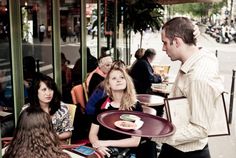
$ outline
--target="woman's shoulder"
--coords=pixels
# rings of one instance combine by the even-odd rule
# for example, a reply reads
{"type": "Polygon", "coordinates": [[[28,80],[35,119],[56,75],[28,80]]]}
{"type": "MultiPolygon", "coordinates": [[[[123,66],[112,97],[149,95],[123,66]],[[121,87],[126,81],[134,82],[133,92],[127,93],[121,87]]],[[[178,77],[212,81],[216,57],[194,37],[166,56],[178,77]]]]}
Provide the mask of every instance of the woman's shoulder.
{"type": "Polygon", "coordinates": [[[68,105],[66,103],[62,102],[61,101],[61,106],[60,107],[57,111],[56,113],[61,114],[69,113],[68,112],[68,105]]]}

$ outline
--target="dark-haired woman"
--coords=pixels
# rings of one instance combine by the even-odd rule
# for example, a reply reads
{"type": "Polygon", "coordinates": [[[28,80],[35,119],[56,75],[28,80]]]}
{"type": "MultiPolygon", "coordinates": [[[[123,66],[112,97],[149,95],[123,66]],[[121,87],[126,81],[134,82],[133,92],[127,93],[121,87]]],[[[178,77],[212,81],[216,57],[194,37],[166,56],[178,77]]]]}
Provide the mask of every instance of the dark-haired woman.
{"type": "Polygon", "coordinates": [[[69,114],[67,106],[61,102],[61,95],[57,88],[56,84],[51,77],[42,74],[38,74],[38,75],[35,79],[30,89],[29,98],[29,104],[27,104],[24,108],[29,106],[36,109],[40,108],[51,116],[52,122],[54,129],[58,135],[60,140],[65,140],[71,137],[73,128],[71,122],[69,118],[69,114]]]}
{"type": "Polygon", "coordinates": [[[7,148],[3,158],[70,158],[70,156],[63,152],[59,146],[59,141],[58,137],[55,132],[52,125],[50,116],[41,109],[32,109],[31,107],[27,107],[20,115],[14,135],[13,139],[10,144],[7,148]]]}

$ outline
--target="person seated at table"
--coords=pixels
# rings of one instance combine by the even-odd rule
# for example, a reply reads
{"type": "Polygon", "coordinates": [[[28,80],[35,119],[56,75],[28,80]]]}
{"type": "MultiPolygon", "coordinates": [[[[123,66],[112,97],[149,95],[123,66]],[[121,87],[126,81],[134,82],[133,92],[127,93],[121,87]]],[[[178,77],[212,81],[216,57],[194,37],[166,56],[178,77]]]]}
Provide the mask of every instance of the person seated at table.
{"type": "Polygon", "coordinates": [[[57,88],[56,84],[51,77],[47,76],[43,74],[37,74],[37,76],[34,81],[30,89],[29,98],[29,104],[27,104],[22,108],[31,107],[39,109],[39,108],[51,115],[52,120],[51,120],[55,131],[56,131],[60,140],[65,140],[71,137],[73,128],[71,121],[69,117],[68,107],[64,104],[61,101],[61,95],[57,88]]]}
{"type": "Polygon", "coordinates": [[[29,107],[22,111],[21,113],[18,120],[17,126],[15,130],[13,139],[8,147],[6,147],[6,151],[3,157],[4,158],[60,158],[70,158],[70,156],[63,152],[61,148],[59,147],[60,143],[59,139],[53,128],[50,115],[45,112],[41,109],[37,109],[30,107],[29,107]]]}
{"type": "MultiPolygon", "coordinates": [[[[82,48],[80,48],[79,51],[79,57],[80,57],[76,62],[72,70],[72,81],[73,85],[77,85],[82,83],[83,82],[82,79],[82,48]]],[[[93,71],[98,65],[97,60],[92,54],[89,47],[86,48],[87,58],[87,73],[89,73],[93,71]]]]}
{"type": "Polygon", "coordinates": [[[145,49],[143,48],[138,48],[140,49],[136,50],[135,55],[134,55],[136,59],[131,66],[129,70],[129,72],[130,72],[135,64],[138,60],[142,59],[143,55],[144,57],[145,49]]]}
{"type": "Polygon", "coordinates": [[[71,94],[70,92],[72,88],[72,68],[71,70],[68,66],[69,63],[70,65],[70,61],[66,58],[65,54],[61,52],[61,67],[62,83],[62,101],[67,103],[71,103],[72,101],[71,94]]]}
{"type": "Polygon", "coordinates": [[[144,56],[134,64],[130,72],[130,74],[133,79],[136,91],[138,94],[142,94],[151,93],[151,84],[154,83],[161,83],[162,81],[162,77],[159,75],[154,73],[154,71],[151,65],[151,64],[154,59],[156,55],[156,51],[154,49],[150,48],[146,50],[144,56]]]}
{"type": "Polygon", "coordinates": [[[141,139],[140,137],[130,136],[118,133],[108,129],[99,124],[96,116],[102,112],[109,110],[123,110],[138,111],[142,111],[141,103],[137,102],[135,90],[133,85],[132,80],[124,69],[120,68],[117,66],[113,66],[107,75],[106,79],[104,81],[104,87],[108,96],[100,100],[96,105],[96,115],[93,120],[90,130],[89,135],[89,139],[93,147],[103,154],[109,157],[110,155],[109,151],[110,151],[109,147],[116,147],[121,149],[135,147],[139,145],[141,139]]]}
{"type": "Polygon", "coordinates": [[[91,73],[86,80],[86,82],[88,89],[88,96],[90,97],[93,92],[102,81],[103,81],[111,67],[112,63],[112,59],[108,50],[106,54],[105,52],[98,60],[98,67],[92,72],[91,73]]]}

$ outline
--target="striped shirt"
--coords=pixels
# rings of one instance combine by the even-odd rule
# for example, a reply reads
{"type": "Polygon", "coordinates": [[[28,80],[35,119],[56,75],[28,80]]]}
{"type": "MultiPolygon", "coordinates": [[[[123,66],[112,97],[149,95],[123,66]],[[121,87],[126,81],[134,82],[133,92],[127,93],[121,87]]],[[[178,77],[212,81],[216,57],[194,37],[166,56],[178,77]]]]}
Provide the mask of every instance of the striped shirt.
{"type": "Polygon", "coordinates": [[[217,104],[221,103],[221,95],[224,89],[223,87],[223,83],[219,75],[218,64],[216,57],[210,54],[201,51],[194,54],[181,66],[174,85],[170,97],[178,97],[185,96],[189,103],[190,115],[189,122],[184,126],[176,127],[176,133],[170,137],[162,138],[153,138],[155,141],[169,144],[179,150],[186,152],[192,151],[201,150],[205,147],[208,141],[208,136],[212,121],[213,121],[217,104]]]}

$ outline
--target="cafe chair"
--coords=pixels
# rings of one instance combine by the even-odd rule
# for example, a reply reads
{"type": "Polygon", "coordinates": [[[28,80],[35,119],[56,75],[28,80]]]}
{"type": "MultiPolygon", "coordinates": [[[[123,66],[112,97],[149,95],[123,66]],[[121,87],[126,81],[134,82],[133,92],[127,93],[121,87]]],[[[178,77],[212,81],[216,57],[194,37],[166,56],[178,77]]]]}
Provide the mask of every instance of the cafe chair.
{"type": "MultiPolygon", "coordinates": [[[[76,105],[72,104],[68,104],[64,103],[67,105],[70,117],[71,123],[74,124],[75,115],[77,107],[76,105]]],[[[76,143],[74,144],[72,145],[82,146],[80,145],[85,145],[90,143],[88,139],[83,139],[85,140],[79,140],[73,143],[76,143]]],[[[71,145],[71,139],[72,138],[68,139],[68,144],[71,145]]]]}
{"type": "Polygon", "coordinates": [[[3,149],[4,147],[8,146],[13,138],[14,137],[3,137],[2,139],[1,137],[2,145],[3,149]]]}
{"type": "Polygon", "coordinates": [[[85,83],[81,84],[80,84],[73,87],[71,91],[72,100],[73,104],[78,105],[79,103],[83,112],[85,110],[85,106],[88,98],[87,94],[86,87],[85,83]]]}
{"type": "MultiPolygon", "coordinates": [[[[77,106],[73,104],[67,104],[65,102],[65,105],[67,105],[70,119],[73,126],[74,122],[75,114],[77,106]]],[[[68,144],[71,144],[71,138],[68,139],[68,144]]]]}
{"type": "Polygon", "coordinates": [[[143,110],[143,113],[152,114],[150,115],[155,115],[156,117],[157,111],[155,109],[144,105],[142,106],[143,110]]]}

